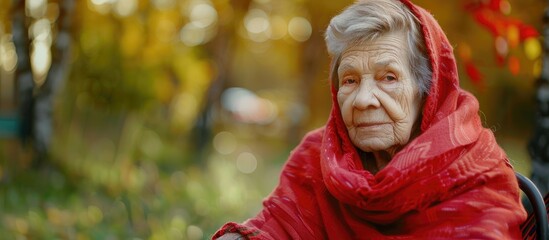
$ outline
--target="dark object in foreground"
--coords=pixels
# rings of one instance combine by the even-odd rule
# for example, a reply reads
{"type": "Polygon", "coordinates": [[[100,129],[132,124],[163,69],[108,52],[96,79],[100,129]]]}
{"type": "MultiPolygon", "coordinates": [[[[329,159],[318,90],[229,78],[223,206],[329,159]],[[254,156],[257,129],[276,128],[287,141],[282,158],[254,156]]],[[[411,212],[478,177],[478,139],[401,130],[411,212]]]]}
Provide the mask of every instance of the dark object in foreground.
{"type": "Polygon", "coordinates": [[[525,194],[528,198],[533,208],[533,212],[529,214],[527,220],[522,224],[523,239],[549,239],[548,232],[549,227],[548,220],[548,214],[549,212],[547,206],[549,203],[549,194],[546,195],[544,199],[535,184],[531,180],[524,176],[519,173],[515,173],[520,187],[525,194]]]}

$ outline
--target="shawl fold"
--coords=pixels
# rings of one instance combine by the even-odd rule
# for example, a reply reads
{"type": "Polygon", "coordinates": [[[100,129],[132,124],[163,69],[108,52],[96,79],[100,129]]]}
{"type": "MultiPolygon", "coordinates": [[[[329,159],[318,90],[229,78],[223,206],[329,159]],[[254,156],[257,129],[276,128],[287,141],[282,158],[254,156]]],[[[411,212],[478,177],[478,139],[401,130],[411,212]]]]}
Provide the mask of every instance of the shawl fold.
{"type": "Polygon", "coordinates": [[[433,72],[432,84],[424,105],[421,122],[421,133],[394,156],[390,163],[375,175],[364,169],[357,152],[349,138],[337,102],[337,90],[332,86],[332,110],[326,126],[309,133],[291,154],[282,172],[279,185],[263,203],[264,209],[255,217],[242,224],[229,222],[214,235],[213,240],[228,232],[237,232],[249,239],[460,239],[521,239],[520,225],[527,217],[520,201],[520,192],[513,170],[505,153],[497,144],[491,131],[482,127],[478,114],[479,106],[475,97],[460,88],[452,47],[438,24],[431,14],[407,0],[401,0],[420,21],[433,72]]]}

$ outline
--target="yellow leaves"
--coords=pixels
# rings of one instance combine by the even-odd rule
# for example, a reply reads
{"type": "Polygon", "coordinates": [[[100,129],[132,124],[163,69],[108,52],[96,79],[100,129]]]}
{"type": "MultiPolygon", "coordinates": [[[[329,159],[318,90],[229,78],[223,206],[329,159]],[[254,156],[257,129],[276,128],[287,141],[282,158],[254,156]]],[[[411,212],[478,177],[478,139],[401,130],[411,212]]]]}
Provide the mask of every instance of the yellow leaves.
{"type": "Polygon", "coordinates": [[[540,56],[542,52],[542,48],[540,42],[537,38],[528,38],[524,43],[524,50],[526,55],[529,60],[534,60],[540,57],[540,56]]]}
{"type": "Polygon", "coordinates": [[[180,24],[181,18],[178,11],[174,9],[159,11],[151,11],[149,19],[147,23],[149,30],[148,37],[149,35],[149,41],[153,42],[157,42],[157,41],[165,43],[172,42],[176,39],[177,31],[176,27],[180,24]]]}
{"type": "Polygon", "coordinates": [[[157,100],[158,99],[161,103],[165,104],[168,104],[172,99],[176,93],[176,90],[174,85],[172,82],[172,80],[168,74],[164,74],[159,76],[157,77],[159,78],[154,79],[155,84],[154,85],[155,95],[157,100]]]}
{"type": "Polygon", "coordinates": [[[204,93],[207,89],[211,82],[213,77],[213,69],[209,61],[197,59],[187,56],[183,56],[175,60],[174,66],[179,69],[175,70],[183,81],[182,90],[191,93],[204,93]]]}
{"type": "Polygon", "coordinates": [[[131,58],[139,55],[142,48],[145,43],[145,32],[143,28],[142,24],[140,24],[138,19],[133,18],[128,20],[124,21],[124,25],[122,35],[120,39],[120,44],[123,56],[131,58]]]}
{"type": "Polygon", "coordinates": [[[181,93],[175,97],[172,103],[170,111],[171,113],[171,125],[174,130],[185,132],[189,131],[192,127],[199,110],[198,105],[198,101],[196,97],[191,94],[187,93],[181,93]]]}
{"type": "Polygon", "coordinates": [[[508,67],[510,71],[513,75],[518,75],[520,71],[521,68],[520,61],[517,57],[513,56],[510,56],[508,60],[508,67]]]}
{"type": "Polygon", "coordinates": [[[511,48],[513,48],[517,47],[520,43],[520,33],[518,28],[517,27],[517,26],[512,25],[508,27],[507,32],[507,40],[511,48]]]}
{"type": "Polygon", "coordinates": [[[148,18],[141,19],[140,16],[128,17],[121,20],[122,24],[120,28],[122,32],[119,41],[123,56],[127,58],[138,59],[146,66],[156,66],[170,61],[171,55],[176,43],[177,37],[177,27],[181,18],[176,10],[171,9],[162,11],[150,10],[148,18]]]}
{"type": "Polygon", "coordinates": [[[200,109],[201,104],[200,99],[204,99],[207,91],[212,81],[213,75],[213,68],[209,61],[202,60],[194,58],[190,51],[187,51],[187,53],[179,54],[176,57],[173,64],[176,76],[180,83],[180,87],[175,94],[170,106],[171,119],[170,123],[173,130],[180,131],[188,131],[192,126],[200,109]]]}

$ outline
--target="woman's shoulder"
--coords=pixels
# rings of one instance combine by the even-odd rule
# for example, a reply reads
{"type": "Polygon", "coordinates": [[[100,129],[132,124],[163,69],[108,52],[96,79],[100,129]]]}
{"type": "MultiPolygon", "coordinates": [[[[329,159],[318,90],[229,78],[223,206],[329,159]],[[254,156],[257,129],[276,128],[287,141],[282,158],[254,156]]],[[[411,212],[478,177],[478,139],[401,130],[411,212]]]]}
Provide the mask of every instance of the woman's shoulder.
{"type": "Polygon", "coordinates": [[[309,144],[311,143],[317,145],[321,143],[323,138],[325,127],[321,127],[313,130],[309,132],[303,137],[302,144],[305,143],[309,144]]]}
{"type": "Polygon", "coordinates": [[[291,153],[291,156],[298,154],[302,155],[303,154],[307,154],[318,153],[322,144],[324,132],[324,127],[323,127],[311,131],[304,135],[304,136],[298,146],[297,145],[291,153]]]}
{"type": "Polygon", "coordinates": [[[289,175],[299,176],[307,178],[316,177],[317,173],[320,173],[320,150],[322,145],[324,130],[324,128],[320,128],[311,131],[306,134],[302,139],[299,145],[291,152],[288,160],[285,167],[284,172],[285,174],[292,173],[289,175]]]}

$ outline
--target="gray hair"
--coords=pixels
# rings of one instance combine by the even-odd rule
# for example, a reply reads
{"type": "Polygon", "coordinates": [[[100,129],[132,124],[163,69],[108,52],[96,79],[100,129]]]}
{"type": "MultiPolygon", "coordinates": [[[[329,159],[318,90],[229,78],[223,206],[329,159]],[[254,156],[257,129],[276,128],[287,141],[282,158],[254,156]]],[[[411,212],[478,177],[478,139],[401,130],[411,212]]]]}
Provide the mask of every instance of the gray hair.
{"type": "Polygon", "coordinates": [[[343,51],[350,47],[377,39],[382,35],[394,31],[403,30],[407,31],[408,37],[408,52],[410,68],[417,83],[421,98],[428,93],[431,82],[432,72],[427,51],[419,23],[419,21],[403,3],[397,0],[359,0],[331,20],[325,34],[328,52],[335,61],[332,67],[332,80],[337,88],[337,68],[343,51]]]}

